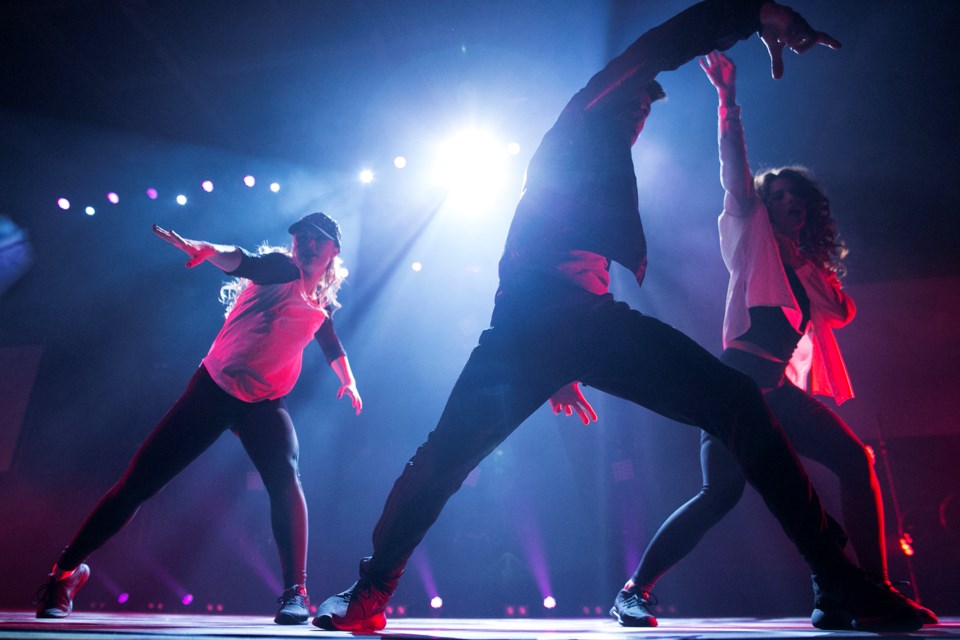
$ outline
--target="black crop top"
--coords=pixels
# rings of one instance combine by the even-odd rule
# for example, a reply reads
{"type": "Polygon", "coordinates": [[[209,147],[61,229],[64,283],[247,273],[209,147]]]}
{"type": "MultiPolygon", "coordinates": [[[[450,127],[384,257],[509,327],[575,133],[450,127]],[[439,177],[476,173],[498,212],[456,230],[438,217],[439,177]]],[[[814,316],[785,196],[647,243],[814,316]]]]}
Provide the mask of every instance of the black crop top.
{"type": "Polygon", "coordinates": [[[802,316],[799,330],[795,329],[788,320],[781,307],[761,306],[749,308],[750,328],[737,339],[757,345],[772,355],[785,362],[789,360],[803,335],[810,318],[810,300],[799,278],[791,267],[783,265],[794,296],[799,306],[802,316]]]}

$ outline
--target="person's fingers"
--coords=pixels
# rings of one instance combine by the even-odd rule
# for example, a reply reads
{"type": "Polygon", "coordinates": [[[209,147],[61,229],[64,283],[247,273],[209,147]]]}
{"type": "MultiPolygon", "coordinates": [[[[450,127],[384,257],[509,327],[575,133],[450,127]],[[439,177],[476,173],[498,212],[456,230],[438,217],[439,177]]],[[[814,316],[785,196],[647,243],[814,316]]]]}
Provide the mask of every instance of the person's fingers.
{"type": "Polygon", "coordinates": [[[782,52],[783,52],[784,45],[777,40],[771,42],[767,41],[767,46],[771,61],[771,71],[773,79],[778,79],[782,78],[784,69],[782,52]]]}
{"type": "Polygon", "coordinates": [[[589,425],[589,420],[586,414],[579,405],[577,408],[577,414],[579,418],[584,425],[589,425]]]}
{"type": "Polygon", "coordinates": [[[823,45],[835,50],[842,48],[842,44],[834,38],[823,32],[816,32],[816,43],[823,45]]]}

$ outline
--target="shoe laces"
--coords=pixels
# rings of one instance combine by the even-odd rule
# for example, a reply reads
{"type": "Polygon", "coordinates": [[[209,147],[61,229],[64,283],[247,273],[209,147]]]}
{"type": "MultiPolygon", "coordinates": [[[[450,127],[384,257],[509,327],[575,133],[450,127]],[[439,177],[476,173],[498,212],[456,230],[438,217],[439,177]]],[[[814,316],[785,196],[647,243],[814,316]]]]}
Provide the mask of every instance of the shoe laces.
{"type": "Polygon", "coordinates": [[[299,599],[304,602],[307,596],[305,589],[304,589],[298,585],[296,585],[289,588],[282,593],[280,597],[277,598],[277,603],[284,604],[290,601],[299,599]]]}
{"type": "Polygon", "coordinates": [[[648,592],[642,592],[627,591],[631,596],[624,601],[627,602],[633,600],[640,604],[647,605],[658,605],[658,600],[654,595],[648,592]]]}

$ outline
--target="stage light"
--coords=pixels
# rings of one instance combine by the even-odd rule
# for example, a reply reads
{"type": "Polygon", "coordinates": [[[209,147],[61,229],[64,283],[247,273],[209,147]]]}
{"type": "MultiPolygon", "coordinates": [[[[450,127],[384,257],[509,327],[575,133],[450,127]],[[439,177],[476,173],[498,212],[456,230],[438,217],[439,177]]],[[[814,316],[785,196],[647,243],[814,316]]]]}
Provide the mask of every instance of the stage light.
{"type": "Polygon", "coordinates": [[[902,552],[905,556],[913,556],[915,552],[913,546],[913,541],[912,536],[908,533],[904,533],[899,540],[899,545],[902,552]]]}
{"type": "Polygon", "coordinates": [[[106,195],[106,199],[113,204],[119,204],[119,195],[114,192],[108,192],[106,195]]]}
{"type": "Polygon", "coordinates": [[[430,601],[430,606],[434,609],[438,609],[442,608],[443,604],[443,599],[438,596],[434,596],[430,601]]]}
{"type": "Polygon", "coordinates": [[[518,616],[519,615],[523,616],[527,615],[528,611],[526,605],[520,605],[517,609],[518,616]]]}
{"type": "Polygon", "coordinates": [[[405,605],[401,605],[403,604],[397,606],[396,610],[397,614],[398,615],[402,616],[406,614],[406,609],[405,605]]]}
{"type": "Polygon", "coordinates": [[[345,267],[342,266],[337,269],[337,275],[342,279],[346,279],[349,275],[349,269],[345,267]]]}
{"type": "Polygon", "coordinates": [[[404,169],[407,165],[407,159],[403,156],[396,156],[393,161],[394,165],[397,169],[404,169]]]}
{"type": "Polygon", "coordinates": [[[188,606],[188,605],[192,604],[194,598],[193,595],[188,593],[183,596],[181,601],[184,606],[188,606]]]}
{"type": "Polygon", "coordinates": [[[520,145],[515,142],[509,142],[506,147],[507,154],[511,156],[515,156],[519,154],[520,150],[520,145]]]}
{"type": "Polygon", "coordinates": [[[277,193],[280,191],[280,184],[277,182],[272,182],[269,187],[272,193],[277,193]]]}
{"type": "Polygon", "coordinates": [[[415,272],[419,272],[422,270],[423,266],[421,262],[417,261],[416,261],[411,264],[411,270],[415,272]]]}
{"type": "Polygon", "coordinates": [[[489,207],[505,183],[507,159],[504,145],[487,132],[473,129],[464,131],[446,140],[438,146],[434,176],[437,184],[447,190],[448,204],[466,214],[478,213],[489,207]]]}
{"type": "Polygon", "coordinates": [[[68,199],[60,197],[57,201],[57,206],[63,210],[69,210],[71,205],[68,199]]]}
{"type": "Polygon", "coordinates": [[[91,206],[87,206],[84,211],[88,216],[92,216],[96,214],[95,208],[91,206]]]}
{"type": "Polygon", "coordinates": [[[250,175],[246,175],[243,179],[243,183],[248,187],[252,187],[256,184],[256,180],[254,176],[250,175]]]}
{"type": "Polygon", "coordinates": [[[551,596],[544,597],[543,604],[544,608],[549,609],[554,609],[557,605],[555,598],[551,596]]]}
{"type": "Polygon", "coordinates": [[[209,193],[214,190],[214,185],[212,181],[208,180],[204,180],[201,184],[201,188],[206,192],[209,193]]]}
{"type": "Polygon", "coordinates": [[[146,189],[146,194],[148,198],[152,200],[156,200],[158,197],[158,191],[154,188],[150,188],[146,189]]]}
{"type": "Polygon", "coordinates": [[[124,593],[121,593],[117,596],[117,600],[118,604],[124,604],[128,602],[129,598],[129,593],[126,592],[122,592],[124,593]]]}
{"type": "Polygon", "coordinates": [[[506,605],[505,610],[505,614],[509,617],[511,617],[515,615],[516,611],[515,607],[512,605],[506,605]]]}
{"type": "Polygon", "coordinates": [[[181,194],[176,197],[176,200],[177,204],[181,205],[181,206],[186,204],[187,202],[187,197],[181,194]]]}
{"type": "Polygon", "coordinates": [[[363,169],[359,174],[359,179],[362,183],[367,184],[371,183],[374,179],[374,175],[372,171],[368,169],[363,169]]]}

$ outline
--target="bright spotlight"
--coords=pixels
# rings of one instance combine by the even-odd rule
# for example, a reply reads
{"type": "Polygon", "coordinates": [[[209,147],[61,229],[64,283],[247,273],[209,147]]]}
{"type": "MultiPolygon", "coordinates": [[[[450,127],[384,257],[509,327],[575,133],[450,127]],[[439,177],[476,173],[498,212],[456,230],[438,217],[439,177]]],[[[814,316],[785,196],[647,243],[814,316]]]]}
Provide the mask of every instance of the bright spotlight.
{"type": "Polygon", "coordinates": [[[407,165],[407,159],[403,156],[396,156],[394,159],[394,166],[399,169],[404,169],[407,165]]]}
{"type": "Polygon", "coordinates": [[[146,194],[148,198],[152,200],[156,200],[158,197],[158,191],[154,188],[151,187],[146,190],[146,194]]]}
{"type": "Polygon", "coordinates": [[[214,183],[210,180],[205,180],[201,183],[201,187],[205,192],[209,193],[214,190],[214,183]]]}
{"type": "Polygon", "coordinates": [[[557,605],[555,598],[551,596],[544,597],[543,604],[544,608],[549,609],[554,609],[557,605]]]}
{"type": "Polygon", "coordinates": [[[246,175],[243,179],[243,183],[248,187],[252,187],[256,184],[256,180],[254,176],[250,175],[246,175]]]}
{"type": "Polygon", "coordinates": [[[114,204],[118,204],[119,202],[119,195],[114,192],[110,192],[106,194],[106,198],[110,203],[114,204]]]}
{"type": "Polygon", "coordinates": [[[363,169],[359,174],[359,179],[362,183],[367,184],[371,183],[374,179],[374,175],[372,171],[368,169],[363,169]]]}
{"type": "Polygon", "coordinates": [[[430,600],[430,604],[431,608],[436,609],[440,609],[443,605],[443,601],[439,596],[435,596],[430,600]]]}
{"type": "Polygon", "coordinates": [[[184,606],[189,606],[187,605],[193,604],[192,603],[194,599],[193,595],[188,593],[183,596],[181,601],[184,606]]]}
{"type": "Polygon", "coordinates": [[[469,212],[480,211],[489,206],[492,200],[498,193],[506,179],[506,160],[505,147],[488,132],[477,130],[467,130],[456,135],[443,142],[438,148],[436,177],[438,184],[447,189],[449,203],[462,211],[469,212]]]}
{"type": "Polygon", "coordinates": [[[125,604],[129,599],[129,593],[125,592],[121,593],[117,596],[117,602],[120,604],[125,604]]]}
{"type": "Polygon", "coordinates": [[[509,142],[506,147],[507,154],[511,156],[515,156],[519,154],[520,150],[520,145],[516,142],[509,142]]]}
{"type": "Polygon", "coordinates": [[[181,205],[185,205],[187,202],[187,197],[181,194],[176,196],[176,200],[177,204],[181,205]]]}
{"type": "Polygon", "coordinates": [[[422,270],[423,266],[421,262],[417,261],[416,261],[411,264],[411,270],[415,272],[419,272],[422,270]]]}
{"type": "Polygon", "coordinates": [[[277,193],[280,191],[280,184],[277,182],[272,182],[269,187],[272,193],[277,193]]]}
{"type": "Polygon", "coordinates": [[[86,206],[84,212],[85,210],[86,215],[91,216],[95,215],[96,212],[94,207],[92,206],[86,206]]]}
{"type": "Polygon", "coordinates": [[[69,209],[71,205],[68,199],[62,197],[57,200],[58,207],[65,211],[69,209]]]}

